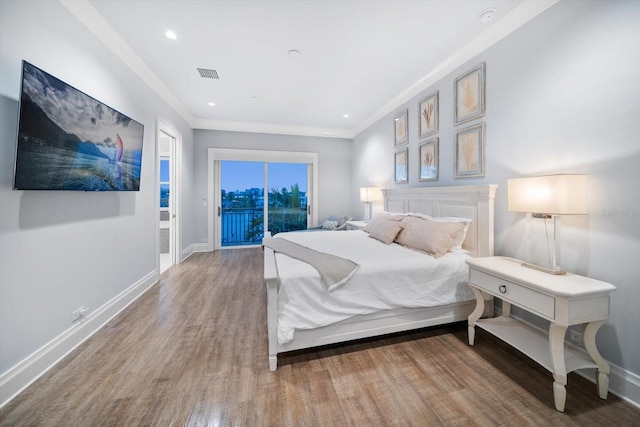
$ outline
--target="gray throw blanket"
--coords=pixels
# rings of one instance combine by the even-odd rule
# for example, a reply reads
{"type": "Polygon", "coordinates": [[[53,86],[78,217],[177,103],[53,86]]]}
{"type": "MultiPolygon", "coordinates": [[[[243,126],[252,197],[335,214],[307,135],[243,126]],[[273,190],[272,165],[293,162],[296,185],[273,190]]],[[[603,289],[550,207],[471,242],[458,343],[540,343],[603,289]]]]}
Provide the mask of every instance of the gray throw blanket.
{"type": "Polygon", "coordinates": [[[263,241],[263,245],[273,249],[275,252],[284,254],[290,257],[307,263],[315,268],[319,273],[328,290],[332,291],[347,282],[358,269],[359,265],[347,259],[330,254],[318,251],[281,238],[264,237],[263,241]]]}

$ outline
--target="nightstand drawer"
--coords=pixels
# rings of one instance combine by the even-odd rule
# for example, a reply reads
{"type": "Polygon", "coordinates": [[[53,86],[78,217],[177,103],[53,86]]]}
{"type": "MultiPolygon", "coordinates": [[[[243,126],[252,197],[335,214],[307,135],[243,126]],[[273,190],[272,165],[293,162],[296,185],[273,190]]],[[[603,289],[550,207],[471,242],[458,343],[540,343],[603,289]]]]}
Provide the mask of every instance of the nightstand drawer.
{"type": "Polygon", "coordinates": [[[555,319],[555,299],[554,297],[520,285],[474,269],[470,269],[470,283],[490,293],[515,305],[534,312],[551,320],[555,319]]]}

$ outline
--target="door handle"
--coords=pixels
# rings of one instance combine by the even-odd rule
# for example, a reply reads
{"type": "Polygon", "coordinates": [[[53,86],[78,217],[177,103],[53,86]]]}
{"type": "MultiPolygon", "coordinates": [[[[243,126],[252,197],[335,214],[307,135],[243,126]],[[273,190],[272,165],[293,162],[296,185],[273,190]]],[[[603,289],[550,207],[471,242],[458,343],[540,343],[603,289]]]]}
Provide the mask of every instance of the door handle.
{"type": "Polygon", "coordinates": [[[307,207],[307,212],[309,216],[311,213],[311,207],[309,204],[307,207]]]}
{"type": "Polygon", "coordinates": [[[221,208],[219,205],[217,208],[217,216],[220,217],[221,215],[221,208]]]}

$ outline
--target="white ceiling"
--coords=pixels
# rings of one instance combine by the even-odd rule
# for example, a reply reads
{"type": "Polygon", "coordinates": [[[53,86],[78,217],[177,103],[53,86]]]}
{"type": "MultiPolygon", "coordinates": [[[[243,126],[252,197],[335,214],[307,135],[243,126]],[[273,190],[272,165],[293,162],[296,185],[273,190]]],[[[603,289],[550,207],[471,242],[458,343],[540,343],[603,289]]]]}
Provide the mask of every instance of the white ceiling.
{"type": "Polygon", "coordinates": [[[83,1],[61,0],[63,4],[141,76],[195,128],[241,130],[346,137],[351,137],[419,92],[456,67],[553,4],[557,0],[456,0],[374,1],[336,0],[280,1],[100,0],[83,1]],[[494,19],[485,25],[478,20],[479,12],[491,7],[497,10],[494,19]],[[196,68],[216,69],[220,80],[201,78],[196,68]],[[167,39],[164,34],[169,28],[177,34],[177,40],[167,39]],[[297,49],[301,55],[287,55],[290,49],[297,49]]]}

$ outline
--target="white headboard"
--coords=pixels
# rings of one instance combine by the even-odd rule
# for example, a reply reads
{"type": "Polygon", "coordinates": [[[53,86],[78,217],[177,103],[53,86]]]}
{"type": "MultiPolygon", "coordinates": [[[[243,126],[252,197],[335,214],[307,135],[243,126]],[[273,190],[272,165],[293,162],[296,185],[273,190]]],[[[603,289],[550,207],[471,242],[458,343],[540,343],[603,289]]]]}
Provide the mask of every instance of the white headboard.
{"type": "Polygon", "coordinates": [[[494,256],[494,202],[497,185],[473,185],[471,186],[423,187],[395,189],[383,189],[385,211],[395,213],[402,213],[413,212],[426,214],[436,217],[453,216],[473,219],[462,247],[475,256],[494,256]]]}

